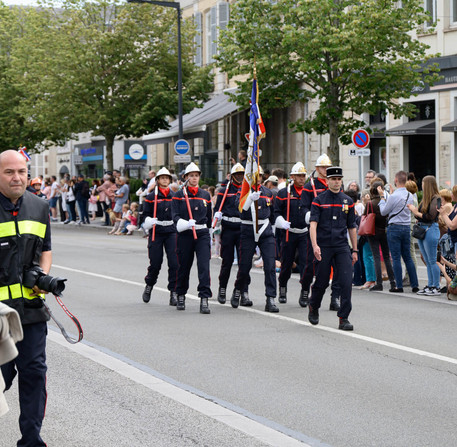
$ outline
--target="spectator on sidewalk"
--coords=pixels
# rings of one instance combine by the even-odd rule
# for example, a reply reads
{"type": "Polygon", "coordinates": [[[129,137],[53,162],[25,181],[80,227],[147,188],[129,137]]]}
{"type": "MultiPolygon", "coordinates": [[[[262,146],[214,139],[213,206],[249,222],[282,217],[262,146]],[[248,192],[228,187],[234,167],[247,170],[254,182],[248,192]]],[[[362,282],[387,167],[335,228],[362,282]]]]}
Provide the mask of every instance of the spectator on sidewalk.
{"type": "Polygon", "coordinates": [[[90,188],[89,184],[85,179],[83,174],[79,174],[77,178],[74,189],[76,200],[79,210],[79,215],[80,219],[79,224],[89,224],[88,205],[88,200],[90,196],[90,188]]]}

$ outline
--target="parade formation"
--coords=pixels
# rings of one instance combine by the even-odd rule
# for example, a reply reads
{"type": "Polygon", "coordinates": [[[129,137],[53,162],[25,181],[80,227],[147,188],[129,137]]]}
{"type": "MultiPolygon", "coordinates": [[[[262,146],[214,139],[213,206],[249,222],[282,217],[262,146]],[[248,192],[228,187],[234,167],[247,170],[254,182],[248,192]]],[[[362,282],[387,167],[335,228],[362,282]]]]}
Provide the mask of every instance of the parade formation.
{"type": "Polygon", "coordinates": [[[170,292],[170,305],[184,311],[192,264],[196,256],[198,275],[198,295],[200,299],[200,314],[211,314],[208,301],[212,296],[209,268],[211,256],[212,233],[215,228],[221,228],[221,262],[217,299],[220,304],[226,304],[228,283],[236,254],[238,269],[230,302],[233,308],[254,305],[249,296],[250,272],[257,247],[263,262],[266,312],[280,312],[276,300],[278,289],[276,275],[276,258],[278,254],[281,261],[279,276],[279,304],[287,304],[287,284],[290,278],[294,261],[298,261],[301,289],[298,304],[304,308],[309,305],[309,322],[319,324],[318,312],[324,293],[333,277],[330,310],[336,311],[339,318],[338,329],[349,331],[354,329],[348,319],[351,309],[352,267],[357,260],[357,238],[353,200],[342,192],[343,173],[341,167],[332,167],[328,155],[324,154],[316,162],[317,177],[308,176],[304,164],[298,161],[290,170],[290,182],[276,196],[262,184],[263,169],[259,166],[255,176],[256,180],[240,209],[242,186],[246,170],[239,162],[233,166],[228,180],[218,191],[213,213],[209,193],[198,186],[201,170],[192,162],[185,168],[183,188],[175,193],[169,189],[171,175],[167,168],[162,168],[157,172],[155,190],[145,198],[143,228],[148,231],[149,263],[142,300],[148,303],[162,265],[165,250],[168,263],[168,288],[170,292]],[[280,247],[276,244],[275,229],[280,230],[280,247]]]}

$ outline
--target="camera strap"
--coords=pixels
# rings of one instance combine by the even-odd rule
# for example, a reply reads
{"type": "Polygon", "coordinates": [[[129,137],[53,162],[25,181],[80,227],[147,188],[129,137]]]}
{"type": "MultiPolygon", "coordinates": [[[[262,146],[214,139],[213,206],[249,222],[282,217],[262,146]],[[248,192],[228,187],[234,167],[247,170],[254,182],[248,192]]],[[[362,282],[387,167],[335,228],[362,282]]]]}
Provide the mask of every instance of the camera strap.
{"type": "Polygon", "coordinates": [[[68,315],[75,325],[78,331],[78,339],[69,336],[62,324],[55,318],[51,310],[47,304],[44,299],[42,300],[46,309],[49,314],[51,318],[56,324],[59,328],[62,334],[67,341],[72,344],[75,344],[79,342],[83,339],[83,331],[81,326],[78,320],[68,309],[62,301],[60,297],[54,294],[55,299],[67,315],[68,315]]]}

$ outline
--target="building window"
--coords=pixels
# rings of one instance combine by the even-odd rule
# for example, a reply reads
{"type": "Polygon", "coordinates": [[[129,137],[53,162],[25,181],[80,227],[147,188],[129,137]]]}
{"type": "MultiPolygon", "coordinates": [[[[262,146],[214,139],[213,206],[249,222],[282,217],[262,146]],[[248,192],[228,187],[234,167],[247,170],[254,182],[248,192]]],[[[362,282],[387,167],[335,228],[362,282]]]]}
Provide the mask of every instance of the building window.
{"type": "Polygon", "coordinates": [[[212,7],[206,15],[206,58],[207,64],[214,62],[214,56],[217,54],[218,48],[217,42],[219,34],[219,30],[225,29],[229,20],[229,2],[221,2],[212,7]]]}
{"type": "Polygon", "coordinates": [[[457,0],[451,0],[451,23],[457,24],[457,0]]]}
{"type": "Polygon", "coordinates": [[[196,33],[194,39],[195,51],[195,64],[198,66],[202,66],[203,62],[202,57],[202,14],[201,12],[197,12],[194,17],[195,24],[196,28],[196,33]]]}
{"type": "Polygon", "coordinates": [[[424,9],[430,16],[430,20],[427,21],[426,26],[427,27],[431,27],[435,24],[437,19],[436,12],[436,0],[424,0],[424,9]]]}

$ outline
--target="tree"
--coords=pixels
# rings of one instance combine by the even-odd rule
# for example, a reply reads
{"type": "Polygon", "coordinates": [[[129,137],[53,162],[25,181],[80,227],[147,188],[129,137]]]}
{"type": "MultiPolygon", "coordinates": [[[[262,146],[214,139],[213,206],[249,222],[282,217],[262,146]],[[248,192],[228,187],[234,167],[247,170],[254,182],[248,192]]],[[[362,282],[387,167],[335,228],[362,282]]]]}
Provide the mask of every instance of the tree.
{"type": "MultiPolygon", "coordinates": [[[[148,5],[128,4],[121,5],[101,0],[93,2],[67,0],[60,9],[48,4],[40,10],[29,10],[27,16],[28,27],[18,46],[15,69],[25,74],[21,88],[33,92],[21,106],[21,112],[38,127],[58,128],[65,135],[89,131],[105,137],[108,168],[113,169],[112,147],[116,137],[142,136],[168,126],[167,117],[176,115],[178,107],[176,16],[175,10],[148,5]]],[[[191,23],[184,23],[182,30],[183,112],[189,111],[206,98],[212,86],[209,68],[198,68],[193,63],[193,27],[191,23]]]]}
{"type": "MultiPolygon", "coordinates": [[[[422,0],[403,0],[400,8],[397,0],[279,0],[274,3],[268,0],[239,0],[233,5],[230,22],[220,41],[219,67],[228,73],[230,78],[252,73],[252,64],[255,57],[261,94],[260,101],[264,116],[269,109],[286,107],[298,100],[307,101],[317,98],[318,106],[313,115],[289,125],[295,130],[330,135],[329,155],[335,164],[339,163],[339,141],[349,144],[351,132],[358,127],[367,125],[359,118],[364,113],[375,114],[381,110],[388,111],[396,117],[414,114],[414,105],[399,103],[398,98],[410,97],[413,90],[424,82],[433,83],[438,78],[436,65],[427,63],[432,56],[426,54],[428,47],[412,36],[429,18],[422,8],[422,0]]],[[[244,102],[249,96],[251,78],[236,82],[244,95],[234,96],[240,106],[248,106],[244,102]]]]}

